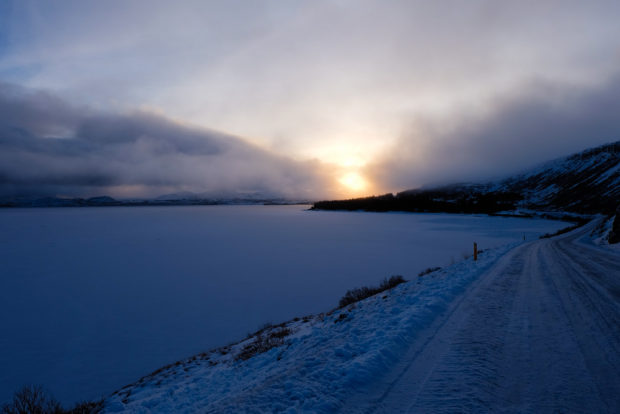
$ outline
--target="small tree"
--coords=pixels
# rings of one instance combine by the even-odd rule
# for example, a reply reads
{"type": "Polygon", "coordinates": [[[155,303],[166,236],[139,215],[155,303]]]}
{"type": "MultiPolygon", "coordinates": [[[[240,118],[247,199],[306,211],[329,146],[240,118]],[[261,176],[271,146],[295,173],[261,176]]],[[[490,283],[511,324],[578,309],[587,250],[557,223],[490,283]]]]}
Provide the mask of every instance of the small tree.
{"type": "Polygon", "coordinates": [[[0,414],[60,414],[64,412],[60,403],[45,391],[41,386],[35,385],[28,385],[16,392],[13,397],[13,401],[2,406],[0,410],[0,414]]]}

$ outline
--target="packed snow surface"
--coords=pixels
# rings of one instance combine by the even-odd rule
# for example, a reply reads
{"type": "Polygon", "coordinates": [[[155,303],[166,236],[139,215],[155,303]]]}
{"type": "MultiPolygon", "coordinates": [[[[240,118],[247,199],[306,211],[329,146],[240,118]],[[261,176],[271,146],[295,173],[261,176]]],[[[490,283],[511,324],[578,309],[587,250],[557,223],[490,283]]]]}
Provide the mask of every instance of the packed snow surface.
{"type": "Polygon", "coordinates": [[[298,316],[331,310],[349,288],[377,284],[382,278],[397,274],[413,280],[422,269],[457,262],[471,252],[473,240],[483,249],[537,236],[567,226],[561,222],[494,217],[433,214],[383,214],[305,211],[306,206],[202,206],[194,207],[152,207],[0,209],[0,405],[25,383],[41,384],[67,405],[78,400],[99,398],[171,362],[238,340],[267,322],[277,323],[298,316]]]}
{"type": "Polygon", "coordinates": [[[237,344],[199,355],[164,368],[122,389],[106,400],[106,412],[196,412],[219,413],[256,412],[386,412],[523,412],[620,413],[620,253],[592,243],[591,233],[597,222],[562,236],[507,246],[484,252],[476,263],[470,259],[431,273],[347,307],[270,328],[237,344]],[[240,360],[245,348],[265,338],[282,336],[284,340],[265,352],[240,360]]]}

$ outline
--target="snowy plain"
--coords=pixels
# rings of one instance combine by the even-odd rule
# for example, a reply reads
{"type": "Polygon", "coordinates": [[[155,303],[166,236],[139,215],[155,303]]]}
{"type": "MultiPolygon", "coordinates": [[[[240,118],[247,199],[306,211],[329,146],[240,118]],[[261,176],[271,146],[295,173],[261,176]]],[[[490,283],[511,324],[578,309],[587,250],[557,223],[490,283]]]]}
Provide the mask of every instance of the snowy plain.
{"type": "Polygon", "coordinates": [[[41,383],[66,404],[85,399],[96,399],[164,365],[240,339],[266,322],[276,322],[333,309],[347,289],[374,284],[395,273],[414,280],[422,269],[433,266],[444,266],[461,261],[476,240],[482,250],[532,238],[567,226],[562,222],[498,217],[427,214],[317,212],[305,210],[308,206],[200,206],[192,207],[10,209],[0,210],[0,325],[4,331],[0,341],[0,402],[6,401],[17,388],[26,383],[41,383]]]}

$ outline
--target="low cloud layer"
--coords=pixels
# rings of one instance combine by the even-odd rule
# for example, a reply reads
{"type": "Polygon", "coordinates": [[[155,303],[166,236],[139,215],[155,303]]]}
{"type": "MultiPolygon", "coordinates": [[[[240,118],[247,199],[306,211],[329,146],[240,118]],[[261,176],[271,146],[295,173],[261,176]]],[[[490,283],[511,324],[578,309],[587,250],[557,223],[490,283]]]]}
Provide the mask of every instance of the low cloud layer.
{"type": "Polygon", "coordinates": [[[521,88],[519,92],[504,95],[486,104],[484,108],[469,108],[470,113],[444,119],[415,119],[411,127],[381,161],[368,167],[366,173],[376,179],[378,187],[396,191],[427,185],[498,178],[521,171],[554,158],[606,143],[620,140],[620,76],[616,76],[606,82],[595,86],[560,85],[547,82],[533,82],[521,88]]]}
{"type": "MultiPolygon", "coordinates": [[[[346,173],[344,169],[315,162],[299,162],[260,148],[234,136],[214,131],[182,125],[160,115],[144,112],[135,112],[128,115],[108,113],[71,105],[52,94],[0,83],[0,196],[93,196],[106,194],[116,197],[150,197],[186,191],[228,197],[259,196],[315,199],[342,197],[342,188],[335,189],[338,177],[346,173]]],[[[497,178],[521,171],[551,159],[605,143],[620,140],[620,75],[592,87],[533,81],[517,91],[442,118],[416,117],[395,146],[376,162],[360,169],[360,173],[373,183],[373,192],[399,191],[420,186],[497,178]]]]}
{"type": "Polygon", "coordinates": [[[28,90],[14,85],[0,84],[0,196],[91,196],[107,194],[118,197],[150,197],[184,191],[226,196],[264,195],[271,197],[310,198],[329,195],[327,179],[320,175],[321,168],[313,163],[301,163],[274,154],[252,145],[236,137],[213,131],[185,126],[151,113],[137,112],[129,115],[109,114],[72,106],[52,94],[28,90]]]}

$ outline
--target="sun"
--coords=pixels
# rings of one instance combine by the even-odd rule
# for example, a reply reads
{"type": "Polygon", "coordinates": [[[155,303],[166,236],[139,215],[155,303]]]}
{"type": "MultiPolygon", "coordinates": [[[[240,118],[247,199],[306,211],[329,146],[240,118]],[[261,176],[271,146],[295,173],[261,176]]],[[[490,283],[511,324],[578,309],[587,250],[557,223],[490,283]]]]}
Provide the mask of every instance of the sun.
{"type": "Polygon", "coordinates": [[[368,186],[368,182],[359,174],[355,172],[349,172],[344,175],[338,179],[338,182],[344,186],[350,192],[354,193],[358,193],[364,191],[368,186]]]}

